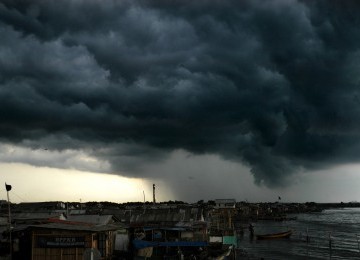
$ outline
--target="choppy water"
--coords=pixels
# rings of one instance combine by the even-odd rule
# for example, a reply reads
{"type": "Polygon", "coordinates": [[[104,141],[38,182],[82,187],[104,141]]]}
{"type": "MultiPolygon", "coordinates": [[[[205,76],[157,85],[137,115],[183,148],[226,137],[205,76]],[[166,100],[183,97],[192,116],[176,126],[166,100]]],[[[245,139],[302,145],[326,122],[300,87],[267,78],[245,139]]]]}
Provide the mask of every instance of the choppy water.
{"type": "Polygon", "coordinates": [[[360,259],[360,208],[346,208],[338,209],[326,210],[320,213],[299,214],[291,215],[298,218],[294,220],[280,222],[270,221],[261,221],[253,223],[255,227],[255,234],[274,233],[291,229],[295,230],[290,239],[274,240],[251,240],[249,234],[246,230],[243,236],[239,236],[238,240],[240,249],[244,249],[251,255],[266,259],[360,259]],[[307,235],[309,239],[307,243],[307,235]]]}

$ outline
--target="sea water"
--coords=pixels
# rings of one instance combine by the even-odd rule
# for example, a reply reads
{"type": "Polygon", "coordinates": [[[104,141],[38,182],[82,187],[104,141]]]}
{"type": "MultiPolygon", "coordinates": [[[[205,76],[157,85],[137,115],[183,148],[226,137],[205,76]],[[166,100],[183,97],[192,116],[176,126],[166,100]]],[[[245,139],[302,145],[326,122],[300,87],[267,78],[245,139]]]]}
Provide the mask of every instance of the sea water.
{"type": "Polygon", "coordinates": [[[360,259],[360,208],[343,208],[339,209],[331,209],[316,213],[295,214],[288,217],[296,217],[296,220],[280,221],[263,221],[253,222],[255,234],[260,234],[277,233],[291,229],[295,231],[289,239],[269,240],[260,240],[252,239],[247,229],[244,234],[238,236],[238,248],[246,251],[248,255],[258,258],[271,259],[360,259]]]}

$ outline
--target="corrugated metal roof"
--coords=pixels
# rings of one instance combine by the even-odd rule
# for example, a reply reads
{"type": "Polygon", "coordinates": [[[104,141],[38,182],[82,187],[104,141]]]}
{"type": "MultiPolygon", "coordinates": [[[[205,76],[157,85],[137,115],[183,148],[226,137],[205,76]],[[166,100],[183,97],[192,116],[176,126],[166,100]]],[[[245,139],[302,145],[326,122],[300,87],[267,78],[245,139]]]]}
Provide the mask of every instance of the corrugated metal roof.
{"type": "Polygon", "coordinates": [[[70,215],[82,215],[86,214],[86,210],[73,209],[69,211],[70,215]]]}
{"type": "Polygon", "coordinates": [[[64,223],[46,223],[48,224],[32,225],[24,226],[20,227],[16,227],[15,226],[14,231],[18,231],[26,229],[48,229],[76,231],[97,232],[106,231],[110,231],[119,230],[124,228],[124,226],[118,223],[118,224],[99,225],[93,226],[75,225],[71,225],[64,223]]]}
{"type": "Polygon", "coordinates": [[[50,212],[48,213],[16,213],[11,215],[12,220],[45,220],[50,218],[65,219],[64,215],[62,213],[50,212]]]}
{"type": "Polygon", "coordinates": [[[106,225],[114,222],[113,220],[113,216],[111,215],[71,215],[67,217],[68,222],[69,221],[73,221],[86,223],[90,223],[96,225],[106,225]]]}
{"type": "Polygon", "coordinates": [[[176,209],[151,209],[135,210],[131,212],[130,223],[134,223],[159,222],[190,222],[203,221],[202,212],[202,208],[178,208],[176,209]]]}

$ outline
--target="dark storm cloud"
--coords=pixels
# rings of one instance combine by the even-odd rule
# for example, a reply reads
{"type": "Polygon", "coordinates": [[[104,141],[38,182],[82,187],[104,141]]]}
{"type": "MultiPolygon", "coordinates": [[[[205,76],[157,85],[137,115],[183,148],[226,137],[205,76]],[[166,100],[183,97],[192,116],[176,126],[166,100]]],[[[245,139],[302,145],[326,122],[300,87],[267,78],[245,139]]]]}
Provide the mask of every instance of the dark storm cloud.
{"type": "Polygon", "coordinates": [[[302,169],[325,167],[337,163],[356,162],[359,149],[360,103],[359,83],[360,53],[358,45],[360,41],[359,5],[355,2],[319,1],[199,1],[195,3],[179,1],[68,1],[1,1],[0,6],[0,136],[2,141],[36,149],[40,146],[49,146],[50,150],[78,149],[109,162],[115,170],[138,167],[154,160],[162,160],[171,150],[182,149],[198,154],[217,154],[228,160],[241,161],[250,167],[257,183],[273,186],[283,184],[290,174],[302,169]],[[58,136],[65,137],[66,142],[54,141],[58,136]]]}

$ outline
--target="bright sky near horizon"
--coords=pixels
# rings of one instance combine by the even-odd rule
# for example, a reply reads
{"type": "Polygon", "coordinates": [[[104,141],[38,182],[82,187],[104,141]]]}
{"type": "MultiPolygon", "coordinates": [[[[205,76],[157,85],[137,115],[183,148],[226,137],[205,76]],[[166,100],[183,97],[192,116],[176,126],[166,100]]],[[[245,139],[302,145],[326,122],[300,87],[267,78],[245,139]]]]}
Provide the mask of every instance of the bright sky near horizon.
{"type": "Polygon", "coordinates": [[[276,201],[279,196],[285,201],[302,202],[310,201],[323,202],[357,201],[360,196],[360,156],[360,5],[359,1],[246,0],[212,1],[186,1],[90,0],[34,1],[2,0],[0,5],[0,170],[2,179],[13,186],[11,197],[13,202],[47,200],[84,201],[142,201],[144,192],[148,201],[152,201],[152,183],[156,184],[158,201],[179,200],[190,202],[220,198],[254,201],[276,201]]]}
{"type": "MultiPolygon", "coordinates": [[[[300,176],[297,182],[286,188],[270,189],[254,185],[253,180],[249,172],[243,172],[240,183],[236,172],[232,172],[226,177],[227,181],[221,179],[222,184],[217,185],[225,190],[215,189],[210,185],[203,185],[200,190],[196,183],[190,186],[191,195],[178,197],[166,186],[166,182],[159,180],[149,180],[123,177],[109,174],[84,172],[74,170],[54,169],[43,167],[35,167],[31,165],[2,163],[0,164],[3,180],[12,185],[10,193],[10,200],[14,203],[48,201],[80,202],[99,201],[109,201],[118,203],[131,202],[142,202],[145,196],[145,201],[152,201],[152,183],[156,183],[156,201],[182,200],[186,202],[195,202],[202,199],[206,201],[221,198],[234,198],[238,201],[261,202],[276,202],[280,196],[283,202],[342,202],[359,201],[360,194],[358,173],[360,166],[350,165],[337,168],[330,172],[326,171],[321,171],[300,176]],[[344,189],[354,192],[344,194],[344,189]]],[[[1,191],[0,199],[7,200],[5,186],[1,191]]]]}

